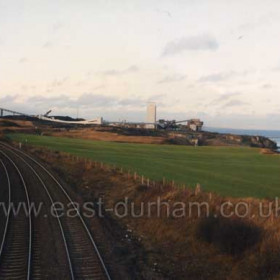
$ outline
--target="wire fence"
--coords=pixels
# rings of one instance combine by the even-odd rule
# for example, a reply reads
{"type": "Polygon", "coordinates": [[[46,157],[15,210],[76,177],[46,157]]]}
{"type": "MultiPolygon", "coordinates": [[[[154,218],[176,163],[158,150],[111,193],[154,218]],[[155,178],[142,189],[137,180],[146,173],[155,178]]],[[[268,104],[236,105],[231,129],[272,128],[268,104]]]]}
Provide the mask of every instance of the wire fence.
{"type": "MultiPolygon", "coordinates": [[[[187,186],[186,184],[178,183],[174,180],[169,180],[164,177],[160,180],[154,180],[148,177],[138,173],[137,171],[133,170],[114,164],[110,164],[105,162],[93,160],[89,158],[83,157],[78,156],[73,154],[64,152],[52,151],[52,152],[60,155],[64,157],[70,161],[70,162],[78,164],[79,166],[88,170],[92,168],[98,168],[101,170],[109,172],[118,172],[128,180],[132,180],[136,183],[149,188],[159,188],[163,190],[166,189],[175,189],[177,188],[185,190],[194,194],[194,195],[198,195],[203,192],[201,186],[198,182],[194,188],[187,186]]],[[[212,199],[212,194],[209,192],[209,198],[212,199]]]]}

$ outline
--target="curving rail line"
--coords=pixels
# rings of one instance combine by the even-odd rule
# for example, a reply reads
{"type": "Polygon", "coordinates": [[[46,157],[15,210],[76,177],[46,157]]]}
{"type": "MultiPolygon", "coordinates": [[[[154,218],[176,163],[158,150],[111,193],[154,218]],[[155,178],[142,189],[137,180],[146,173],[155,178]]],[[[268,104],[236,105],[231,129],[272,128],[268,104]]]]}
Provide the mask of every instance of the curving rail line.
{"type": "Polygon", "coordinates": [[[23,161],[34,173],[40,181],[53,204],[54,194],[62,200],[66,201],[72,205],[77,214],[77,218],[70,218],[66,216],[58,219],[65,244],[65,248],[67,252],[69,266],[72,279],[111,279],[108,271],[93,238],[85,222],[75,204],[66,190],[50,172],[39,162],[27,154],[17,149],[6,144],[1,143],[1,146],[8,150],[23,161]],[[44,182],[51,180],[56,185],[56,189],[51,189],[48,184],[48,188],[44,182]],[[30,160],[32,164],[26,162],[30,160]],[[60,195],[58,192],[60,189],[60,195]]]}
{"type": "MultiPolygon", "coordinates": [[[[56,209],[54,207],[55,216],[57,219],[61,232],[65,248],[66,253],[69,266],[70,274],[72,280],[76,278],[74,276],[72,263],[71,261],[68,247],[65,236],[65,233],[63,229],[62,224],[56,209]]],[[[14,155],[21,159],[26,165],[27,166],[31,169],[34,174],[38,179],[42,185],[46,192],[50,200],[52,206],[53,204],[54,206],[54,200],[45,184],[42,179],[39,175],[30,164],[26,161],[20,156],[15,153],[16,152],[11,151],[14,155]]]]}
{"type": "MultiPolygon", "coordinates": [[[[3,238],[2,245],[3,243],[3,250],[1,253],[1,260],[0,279],[25,279],[29,280],[31,277],[31,270],[32,248],[32,221],[30,213],[25,213],[24,211],[20,211],[15,215],[11,215],[10,210],[10,203],[9,205],[7,227],[7,231],[3,238]]],[[[4,152],[0,150],[0,152],[11,164],[15,169],[19,177],[24,189],[24,193],[28,208],[28,212],[30,211],[30,202],[29,195],[26,184],[22,175],[18,167],[10,157],[4,152]]],[[[22,202],[15,198],[16,195],[11,192],[11,196],[16,204],[22,202]]]]}
{"type": "MultiPolygon", "coordinates": [[[[5,240],[6,240],[7,232],[9,221],[10,214],[10,210],[9,208],[7,215],[5,224],[3,234],[3,236],[0,249],[0,260],[2,255],[2,254],[4,246],[5,240]]],[[[7,168],[2,160],[0,160],[0,162],[3,167],[5,174],[7,178],[8,188],[8,207],[10,207],[11,203],[11,186],[10,179],[7,168]]]]}

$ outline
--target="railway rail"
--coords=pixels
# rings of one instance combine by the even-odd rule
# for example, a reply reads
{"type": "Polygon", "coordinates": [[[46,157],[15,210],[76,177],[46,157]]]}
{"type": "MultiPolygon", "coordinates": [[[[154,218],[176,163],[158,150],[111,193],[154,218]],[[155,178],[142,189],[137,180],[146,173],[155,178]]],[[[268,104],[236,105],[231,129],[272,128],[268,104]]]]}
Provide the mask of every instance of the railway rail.
{"type": "Polygon", "coordinates": [[[0,151],[1,155],[7,160],[5,165],[2,158],[2,163],[7,176],[9,192],[9,202],[2,206],[6,206],[6,219],[5,228],[1,244],[1,253],[0,258],[1,262],[0,271],[0,279],[30,279],[32,248],[32,217],[24,214],[26,213],[22,209],[17,214],[11,213],[10,208],[11,203],[16,206],[23,202],[30,208],[30,202],[29,195],[25,181],[18,167],[10,157],[4,152],[0,151]],[[12,177],[9,174],[7,168],[12,168],[14,173],[12,177]],[[13,186],[13,189],[10,187],[13,186]]]}
{"type": "MultiPolygon", "coordinates": [[[[7,190],[5,191],[9,193],[6,195],[2,193],[1,192],[1,196],[5,201],[4,197],[6,196],[6,204],[9,205],[11,204],[11,186],[9,174],[5,165],[3,161],[1,159],[0,162],[4,172],[3,173],[6,179],[7,190]]],[[[0,249],[0,258],[1,256],[3,251],[4,243],[7,233],[9,218],[10,210],[5,216],[4,212],[1,217],[2,225],[3,232],[1,232],[2,236],[3,236],[0,249]]],[[[1,178],[0,177],[1,182],[4,182],[5,179],[1,178]]]]}
{"type": "MultiPolygon", "coordinates": [[[[5,258],[4,253],[8,251],[9,246],[8,241],[11,235],[14,237],[13,244],[17,244],[17,249],[26,250],[26,244],[29,244],[29,256],[25,255],[24,260],[28,259],[28,263],[24,263],[26,274],[21,270],[14,268],[10,268],[13,273],[18,272],[21,277],[14,279],[45,279],[44,257],[48,264],[49,254],[39,252],[42,241],[42,235],[48,237],[42,232],[52,227],[53,231],[49,232],[50,235],[54,235],[53,239],[56,240],[59,235],[60,242],[56,250],[63,251],[60,255],[61,269],[65,271],[63,275],[64,279],[111,279],[107,268],[103,260],[92,235],[78,209],[65,188],[51,172],[39,162],[29,155],[15,148],[1,142],[0,147],[0,153],[9,165],[0,162],[0,166],[6,171],[7,181],[11,180],[10,184],[11,194],[13,193],[15,186],[11,179],[16,176],[8,176],[12,166],[16,169],[22,182],[21,186],[25,186],[25,190],[28,207],[30,210],[30,200],[27,193],[30,193],[32,202],[39,202],[39,197],[44,203],[45,210],[43,216],[35,217],[29,214],[29,242],[18,235],[13,235],[11,233],[15,224],[11,217],[8,219],[6,232],[3,236],[1,249],[3,247],[3,259],[0,249],[0,279],[6,279],[1,276],[4,276],[5,260],[10,263],[10,258],[5,258]],[[71,205],[72,209],[76,212],[76,215],[65,215],[59,216],[55,209],[55,217],[50,217],[47,209],[53,206],[55,202],[59,202],[65,206],[71,205]],[[28,184],[25,183],[25,177],[28,184]],[[39,235],[37,230],[41,231],[39,235]]],[[[19,223],[17,228],[26,235],[27,229],[19,223]]],[[[55,279],[62,279],[61,275],[55,279]]],[[[14,256],[15,260],[19,259],[14,256]]],[[[51,276],[55,277],[55,273],[51,276]]]]}

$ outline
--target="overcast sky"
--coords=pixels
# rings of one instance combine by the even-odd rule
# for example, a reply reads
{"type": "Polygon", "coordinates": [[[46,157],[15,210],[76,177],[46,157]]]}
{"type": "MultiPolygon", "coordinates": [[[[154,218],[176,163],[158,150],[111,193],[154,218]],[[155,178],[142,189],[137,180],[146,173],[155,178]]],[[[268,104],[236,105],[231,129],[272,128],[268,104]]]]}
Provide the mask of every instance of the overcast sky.
{"type": "Polygon", "coordinates": [[[240,128],[255,128],[280,129],[280,0],[274,0],[138,0],[17,0],[0,0],[0,107],[9,108],[28,113],[44,113],[49,109],[53,109],[56,115],[68,115],[76,117],[78,107],[80,117],[91,118],[102,116],[108,120],[116,120],[125,119],[133,121],[145,121],[146,102],[153,101],[158,105],[158,118],[181,119],[201,117],[208,126],[240,128]]]}

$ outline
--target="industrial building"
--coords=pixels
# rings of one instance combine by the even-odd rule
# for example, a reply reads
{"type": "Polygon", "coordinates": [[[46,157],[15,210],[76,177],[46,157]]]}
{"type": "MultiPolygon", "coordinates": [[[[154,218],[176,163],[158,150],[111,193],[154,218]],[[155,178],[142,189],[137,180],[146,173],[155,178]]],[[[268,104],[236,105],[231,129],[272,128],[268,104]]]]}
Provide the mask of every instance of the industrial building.
{"type": "Polygon", "coordinates": [[[203,123],[203,122],[199,120],[201,119],[191,119],[189,120],[188,120],[187,124],[187,128],[188,128],[193,131],[200,132],[198,131],[202,131],[203,123]]]}
{"type": "Polygon", "coordinates": [[[62,125],[78,125],[113,126],[118,126],[128,128],[151,129],[176,130],[191,131],[198,132],[202,131],[203,123],[200,119],[178,120],[180,121],[172,120],[165,120],[163,119],[157,120],[157,112],[156,103],[152,102],[147,104],[146,122],[131,122],[123,121],[119,122],[111,121],[106,121],[101,117],[96,118],[91,120],[77,119],[73,119],[69,117],[65,117],[59,116],[58,117],[50,116],[51,110],[42,115],[29,115],[6,109],[0,107],[0,118],[4,116],[5,112],[7,114],[17,115],[25,117],[30,117],[38,119],[42,121],[46,121],[50,122],[54,124],[56,123],[62,125]]]}

